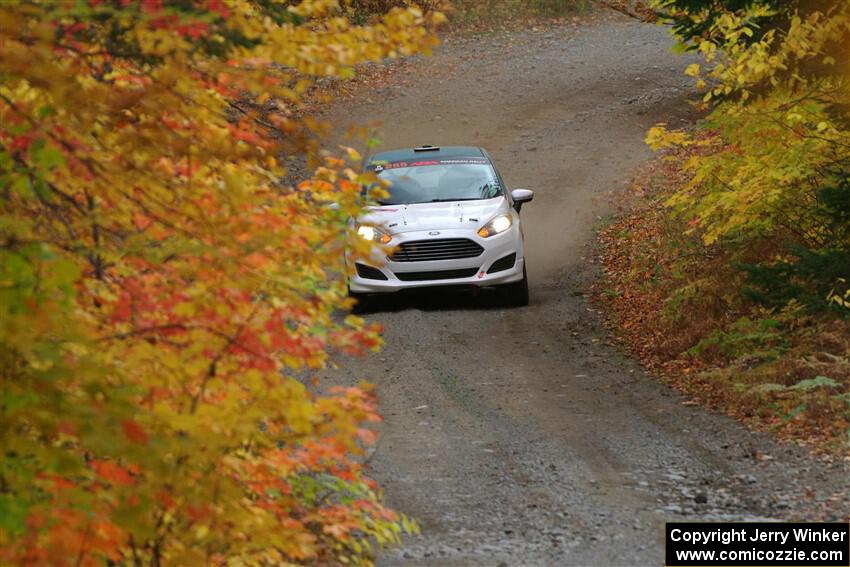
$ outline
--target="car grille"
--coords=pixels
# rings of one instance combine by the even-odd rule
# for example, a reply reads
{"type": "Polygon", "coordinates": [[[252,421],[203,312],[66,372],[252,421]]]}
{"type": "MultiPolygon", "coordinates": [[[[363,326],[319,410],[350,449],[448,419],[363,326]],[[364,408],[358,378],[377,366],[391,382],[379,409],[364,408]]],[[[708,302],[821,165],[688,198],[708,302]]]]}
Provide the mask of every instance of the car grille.
{"type": "Polygon", "coordinates": [[[490,274],[502,271],[508,270],[514,267],[516,259],[516,255],[517,254],[513,253],[498,260],[492,264],[487,273],[490,274]]]}
{"type": "Polygon", "coordinates": [[[402,243],[389,259],[395,262],[413,262],[473,258],[482,254],[483,248],[474,241],[462,238],[421,240],[402,243]]]}
{"type": "Polygon", "coordinates": [[[464,269],[435,271],[419,272],[396,272],[395,274],[398,279],[404,281],[417,281],[440,280],[458,279],[472,277],[478,272],[478,268],[466,268],[464,269]]]}
{"type": "Polygon", "coordinates": [[[355,263],[358,276],[365,279],[380,280],[388,280],[387,276],[382,273],[379,269],[359,263],[355,263]]]}

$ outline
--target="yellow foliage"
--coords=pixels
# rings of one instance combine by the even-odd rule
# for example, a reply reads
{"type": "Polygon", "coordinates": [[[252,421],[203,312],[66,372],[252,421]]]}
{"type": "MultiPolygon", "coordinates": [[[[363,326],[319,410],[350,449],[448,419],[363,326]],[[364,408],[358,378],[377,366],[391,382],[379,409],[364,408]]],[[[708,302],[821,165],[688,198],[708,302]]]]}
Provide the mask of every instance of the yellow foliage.
{"type": "Polygon", "coordinates": [[[328,128],[304,116],[300,98],[316,76],[347,77],[361,63],[429,51],[437,44],[432,28],[442,17],[411,6],[392,10],[367,27],[353,24],[334,0],[274,1],[232,0],[119,2],[90,1],[5,3],[0,6],[0,239],[0,363],[3,416],[0,439],[8,457],[0,465],[4,488],[0,501],[0,563],[83,564],[216,564],[279,564],[311,559],[321,563],[369,562],[373,552],[363,541],[399,529],[399,516],[385,508],[353,457],[361,452],[360,424],[378,419],[372,394],[356,387],[321,398],[293,377],[326,366],[335,353],[360,354],[380,347],[379,328],[339,314],[349,309],[342,256],[347,220],[361,209],[360,187],[375,180],[360,172],[359,154],[346,148],[338,158],[313,141],[328,128]],[[319,166],[297,188],[283,185],[288,155],[319,166]]]}
{"type": "MultiPolygon", "coordinates": [[[[850,4],[841,2],[826,10],[790,16],[785,29],[767,29],[755,40],[752,23],[777,14],[768,5],[756,3],[745,10],[720,12],[703,36],[690,42],[702,54],[706,65],[690,64],[684,72],[698,80],[697,87],[708,88],[703,100],[718,103],[705,122],[714,151],[693,158],[686,166],[693,176],[690,183],[669,201],[692,221],[692,227],[699,230],[708,245],[730,235],[766,235],[784,227],[804,243],[822,245],[826,234],[813,204],[827,177],[850,164],[850,132],[846,127],[850,105],[850,69],[833,68],[839,51],[850,42],[850,4]]],[[[657,127],[650,130],[646,141],[655,149],[691,144],[684,132],[670,132],[657,127]]]]}
{"type": "Polygon", "coordinates": [[[654,150],[656,151],[673,147],[687,147],[693,143],[687,133],[680,130],[669,131],[664,124],[659,124],[649,129],[645,139],[646,143],[654,150]]]}

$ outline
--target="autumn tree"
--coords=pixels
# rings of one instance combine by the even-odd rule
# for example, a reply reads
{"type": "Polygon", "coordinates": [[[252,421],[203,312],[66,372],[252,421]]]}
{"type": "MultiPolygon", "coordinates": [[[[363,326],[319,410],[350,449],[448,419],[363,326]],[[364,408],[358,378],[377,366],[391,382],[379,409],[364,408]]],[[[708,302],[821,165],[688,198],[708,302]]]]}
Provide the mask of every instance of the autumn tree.
{"type": "MultiPolygon", "coordinates": [[[[845,2],[823,1],[810,2],[663,0],[657,4],[667,10],[684,47],[702,53],[705,62],[687,67],[712,110],[703,126],[711,135],[699,143],[710,150],[694,157],[684,167],[693,174],[691,183],[670,201],[709,245],[718,242],[741,252],[736,256],[749,277],[749,294],[772,307],[782,307],[793,299],[816,311],[829,307],[846,314],[850,273],[850,76],[847,47],[850,43],[850,6],[845,2]]],[[[657,128],[650,133],[649,142],[657,146],[694,143],[686,136],[657,128]]]]}
{"type": "Polygon", "coordinates": [[[313,77],[351,77],[358,63],[428,51],[436,42],[431,29],[441,16],[411,7],[393,9],[368,25],[354,25],[335,0],[24,0],[0,5],[0,371],[0,445],[0,562],[32,565],[165,565],[369,562],[377,545],[393,541],[412,524],[383,505],[377,487],[364,476],[356,456],[374,439],[375,401],[367,388],[340,389],[320,398],[303,382],[340,353],[362,353],[379,347],[378,328],[349,315],[341,250],[347,218],[358,211],[363,178],[354,152],[326,152],[317,140],[323,126],[305,117],[299,104],[313,77]],[[288,156],[302,155],[315,169],[294,187],[283,184],[288,156]]]}
{"type": "Polygon", "coordinates": [[[684,72],[694,78],[699,95],[694,104],[704,115],[691,129],[670,131],[662,124],[650,129],[646,139],[653,148],[666,150],[651,166],[662,175],[637,179],[639,210],[605,231],[606,286],[612,290],[609,302],[631,347],[648,364],[664,370],[674,384],[693,397],[752,424],[830,452],[846,454],[850,443],[850,195],[850,69],[847,65],[850,40],[850,3],[837,1],[709,0],[655,0],[654,5],[679,38],[679,50],[694,53],[684,72]]]}
{"type": "Polygon", "coordinates": [[[786,26],[793,15],[804,15],[817,11],[822,11],[836,2],[833,0],[650,0],[659,13],[672,28],[674,32],[683,42],[681,47],[698,49],[698,44],[704,40],[712,41],[718,45],[725,43],[725,37],[717,35],[717,24],[730,14],[745,15],[752,33],[739,38],[743,43],[751,43],[760,39],[764,33],[786,26]]]}

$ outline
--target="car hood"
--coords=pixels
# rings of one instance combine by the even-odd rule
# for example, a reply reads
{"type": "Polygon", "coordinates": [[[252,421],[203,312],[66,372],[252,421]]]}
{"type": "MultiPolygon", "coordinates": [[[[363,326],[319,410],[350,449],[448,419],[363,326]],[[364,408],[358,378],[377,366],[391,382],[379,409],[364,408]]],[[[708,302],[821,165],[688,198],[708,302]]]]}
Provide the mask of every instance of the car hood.
{"type": "Polygon", "coordinates": [[[459,201],[402,205],[389,205],[368,208],[366,213],[359,218],[359,222],[383,227],[390,234],[428,230],[441,230],[467,228],[474,231],[499,213],[508,211],[509,207],[506,199],[501,196],[492,199],[469,201],[459,201]]]}

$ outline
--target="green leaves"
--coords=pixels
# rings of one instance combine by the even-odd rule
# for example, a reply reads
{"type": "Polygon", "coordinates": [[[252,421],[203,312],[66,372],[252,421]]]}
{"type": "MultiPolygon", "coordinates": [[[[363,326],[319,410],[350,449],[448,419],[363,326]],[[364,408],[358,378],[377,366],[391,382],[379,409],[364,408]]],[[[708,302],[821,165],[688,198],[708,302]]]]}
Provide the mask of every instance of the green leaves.
{"type": "MultiPolygon", "coordinates": [[[[43,139],[38,139],[32,145],[30,151],[30,157],[32,165],[36,171],[40,171],[49,170],[66,164],[62,152],[53,145],[44,141],[43,139]]],[[[38,114],[43,114],[43,109],[39,109],[38,114]]]]}

